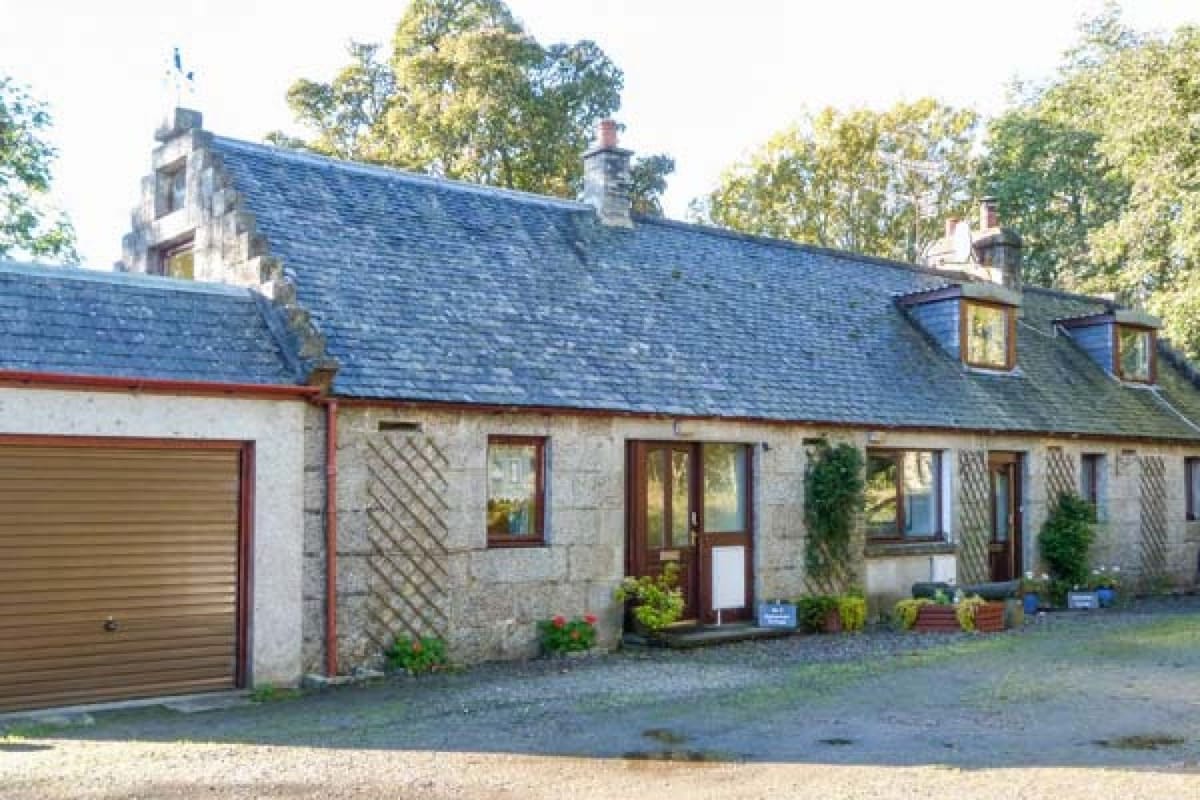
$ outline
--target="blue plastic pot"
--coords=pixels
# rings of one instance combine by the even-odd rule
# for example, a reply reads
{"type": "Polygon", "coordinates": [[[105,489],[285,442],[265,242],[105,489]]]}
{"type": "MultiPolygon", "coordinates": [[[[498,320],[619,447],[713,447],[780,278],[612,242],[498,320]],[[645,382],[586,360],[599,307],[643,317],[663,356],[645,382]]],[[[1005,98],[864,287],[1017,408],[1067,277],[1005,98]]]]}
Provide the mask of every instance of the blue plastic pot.
{"type": "Polygon", "coordinates": [[[1098,597],[1099,604],[1102,608],[1106,608],[1110,607],[1114,604],[1116,593],[1115,589],[1109,588],[1100,588],[1095,591],[1098,597]]]}
{"type": "Polygon", "coordinates": [[[1036,615],[1039,608],[1039,596],[1035,593],[1026,593],[1023,598],[1024,615],[1031,616],[1036,615]]]}

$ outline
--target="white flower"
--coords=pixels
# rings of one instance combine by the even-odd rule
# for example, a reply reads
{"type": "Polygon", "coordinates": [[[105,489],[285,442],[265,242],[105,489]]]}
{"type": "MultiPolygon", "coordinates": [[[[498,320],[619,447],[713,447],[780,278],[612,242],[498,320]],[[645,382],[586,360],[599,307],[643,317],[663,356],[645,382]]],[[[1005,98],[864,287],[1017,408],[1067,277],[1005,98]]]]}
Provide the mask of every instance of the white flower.
{"type": "Polygon", "coordinates": [[[1093,569],[1092,572],[1093,575],[1098,576],[1100,573],[1100,571],[1096,569],[1093,569]]]}
{"type": "Polygon", "coordinates": [[[1050,580],[1048,574],[1044,573],[1042,573],[1041,578],[1041,580],[1046,581],[1050,580]]]}
{"type": "Polygon", "coordinates": [[[1025,575],[1026,580],[1028,580],[1032,581],[1034,579],[1034,575],[1032,571],[1027,571],[1026,570],[1025,575]]]}

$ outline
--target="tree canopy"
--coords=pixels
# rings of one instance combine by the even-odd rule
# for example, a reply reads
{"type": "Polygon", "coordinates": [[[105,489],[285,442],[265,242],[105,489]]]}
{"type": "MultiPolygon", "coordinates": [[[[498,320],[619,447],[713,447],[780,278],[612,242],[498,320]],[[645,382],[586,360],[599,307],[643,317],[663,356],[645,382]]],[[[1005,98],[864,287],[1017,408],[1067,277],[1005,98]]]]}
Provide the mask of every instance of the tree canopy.
{"type": "MultiPolygon", "coordinates": [[[[624,74],[593,41],[544,45],[527,33],[502,0],[413,0],[397,26],[388,61],[379,45],[353,42],[349,44],[350,63],[329,82],[300,79],[288,90],[288,101],[298,121],[315,134],[308,141],[270,133],[270,141],[328,154],[502,187],[566,197],[576,197],[582,185],[582,154],[591,143],[596,123],[618,109],[624,74]]],[[[675,162],[665,155],[652,155],[634,162],[635,207],[645,213],[661,213],[660,199],[675,162]]]]}
{"type": "Polygon", "coordinates": [[[844,112],[828,107],[771,138],[764,147],[725,172],[717,188],[693,208],[701,220],[747,232],[792,239],[873,255],[915,260],[925,244],[938,236],[945,216],[962,214],[970,203],[971,149],[979,119],[975,112],[949,107],[927,97],[910,103],[900,103],[883,112],[861,109],[844,112]]]}
{"type": "Polygon", "coordinates": [[[0,256],[25,255],[73,263],[78,260],[73,229],[65,217],[52,211],[48,204],[52,162],[56,152],[45,140],[44,133],[52,121],[46,107],[8,77],[0,75],[0,256]]]}

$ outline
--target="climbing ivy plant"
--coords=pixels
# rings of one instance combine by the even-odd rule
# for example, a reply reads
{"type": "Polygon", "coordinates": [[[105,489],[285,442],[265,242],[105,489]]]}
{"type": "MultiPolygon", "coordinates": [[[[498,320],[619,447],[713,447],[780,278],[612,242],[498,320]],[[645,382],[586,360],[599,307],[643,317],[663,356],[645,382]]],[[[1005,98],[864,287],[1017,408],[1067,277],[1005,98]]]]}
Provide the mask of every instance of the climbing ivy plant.
{"type": "Polygon", "coordinates": [[[854,568],[850,546],[857,516],[862,507],[864,486],[862,453],[856,448],[844,443],[833,446],[823,442],[818,444],[809,460],[805,478],[805,563],[807,579],[811,590],[828,594],[836,594],[854,582],[854,568]]]}

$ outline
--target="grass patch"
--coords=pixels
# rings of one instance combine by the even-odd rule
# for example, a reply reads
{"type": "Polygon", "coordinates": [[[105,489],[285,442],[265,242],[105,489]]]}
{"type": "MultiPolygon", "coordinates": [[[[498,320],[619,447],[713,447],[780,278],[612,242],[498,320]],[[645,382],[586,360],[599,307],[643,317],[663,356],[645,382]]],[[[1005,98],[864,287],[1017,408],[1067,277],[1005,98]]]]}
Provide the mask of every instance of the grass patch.
{"type": "Polygon", "coordinates": [[[64,729],[62,725],[39,723],[29,723],[0,729],[0,743],[17,743],[30,739],[47,738],[64,729]]]}
{"type": "Polygon", "coordinates": [[[271,684],[264,684],[255,688],[250,694],[250,701],[257,703],[270,703],[287,701],[296,699],[303,696],[303,691],[299,689],[284,689],[276,687],[271,684]]]}

